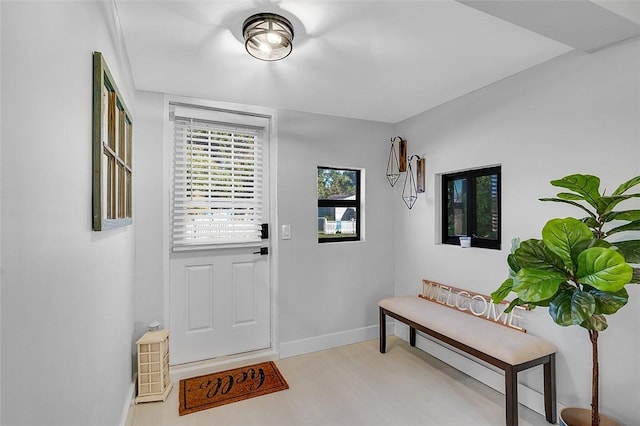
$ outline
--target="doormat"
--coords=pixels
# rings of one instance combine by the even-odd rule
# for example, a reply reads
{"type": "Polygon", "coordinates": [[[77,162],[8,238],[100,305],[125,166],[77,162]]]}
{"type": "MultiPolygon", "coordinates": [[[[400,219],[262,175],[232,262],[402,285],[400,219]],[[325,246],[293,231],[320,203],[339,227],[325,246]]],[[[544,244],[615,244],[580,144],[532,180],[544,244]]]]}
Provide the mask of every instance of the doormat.
{"type": "Polygon", "coordinates": [[[179,415],[183,415],[271,393],[287,389],[289,386],[277,368],[274,362],[271,361],[202,376],[181,380],[179,384],[179,415]]]}

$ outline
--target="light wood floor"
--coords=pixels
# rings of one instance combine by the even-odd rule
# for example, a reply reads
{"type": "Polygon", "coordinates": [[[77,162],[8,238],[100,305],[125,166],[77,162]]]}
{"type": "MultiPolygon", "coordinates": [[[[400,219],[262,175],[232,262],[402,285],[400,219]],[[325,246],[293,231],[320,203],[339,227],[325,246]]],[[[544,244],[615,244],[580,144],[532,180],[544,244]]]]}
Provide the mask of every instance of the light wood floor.
{"type": "MultiPolygon", "coordinates": [[[[178,389],[175,385],[167,401],[139,404],[133,407],[133,426],[213,426],[217,425],[268,426],[308,426],[333,425],[358,426],[362,425],[425,426],[495,426],[504,425],[504,399],[503,395],[458,371],[398,338],[390,337],[387,343],[387,354],[379,354],[377,339],[356,344],[280,360],[275,362],[290,386],[289,390],[279,392],[183,416],[178,416],[178,389]]],[[[542,426],[548,424],[543,416],[519,405],[520,426],[542,426]]]]}

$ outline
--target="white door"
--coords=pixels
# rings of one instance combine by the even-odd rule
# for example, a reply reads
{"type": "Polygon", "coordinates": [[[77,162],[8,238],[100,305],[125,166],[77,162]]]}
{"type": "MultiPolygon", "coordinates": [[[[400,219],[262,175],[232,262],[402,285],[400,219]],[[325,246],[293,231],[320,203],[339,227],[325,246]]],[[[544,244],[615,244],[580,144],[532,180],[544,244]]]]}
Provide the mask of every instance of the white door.
{"type": "Polygon", "coordinates": [[[231,113],[197,109],[177,105],[174,112],[172,211],[172,251],[170,261],[170,318],[171,364],[176,365],[269,348],[271,344],[271,292],[269,255],[260,253],[262,247],[268,250],[268,241],[261,233],[260,224],[269,222],[269,121],[262,117],[240,117],[239,123],[231,113]]]}
{"type": "Polygon", "coordinates": [[[172,364],[179,364],[256,350],[270,348],[270,315],[269,264],[268,257],[252,253],[260,248],[233,249],[222,252],[193,254],[178,253],[174,255],[171,261],[171,312],[172,364]]]}

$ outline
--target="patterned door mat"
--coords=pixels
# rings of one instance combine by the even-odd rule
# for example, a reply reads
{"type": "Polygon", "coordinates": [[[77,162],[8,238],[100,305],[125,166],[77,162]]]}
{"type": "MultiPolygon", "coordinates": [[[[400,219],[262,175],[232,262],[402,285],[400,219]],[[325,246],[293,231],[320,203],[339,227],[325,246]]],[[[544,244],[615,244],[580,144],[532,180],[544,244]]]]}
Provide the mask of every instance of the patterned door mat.
{"type": "Polygon", "coordinates": [[[290,388],[273,361],[267,362],[182,380],[179,385],[179,415],[183,415],[271,393],[290,388]]]}

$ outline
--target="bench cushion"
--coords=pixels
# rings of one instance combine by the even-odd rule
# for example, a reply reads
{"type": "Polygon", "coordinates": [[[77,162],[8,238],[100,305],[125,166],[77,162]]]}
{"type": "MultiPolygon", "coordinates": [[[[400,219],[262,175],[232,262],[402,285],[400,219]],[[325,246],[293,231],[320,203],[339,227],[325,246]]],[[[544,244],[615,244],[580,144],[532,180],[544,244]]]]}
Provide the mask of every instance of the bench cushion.
{"type": "Polygon", "coordinates": [[[383,299],[379,302],[379,306],[425,327],[514,366],[557,352],[557,348],[552,344],[536,336],[514,330],[499,324],[479,318],[474,318],[470,315],[442,305],[436,302],[429,301],[416,296],[401,296],[383,299]]]}

